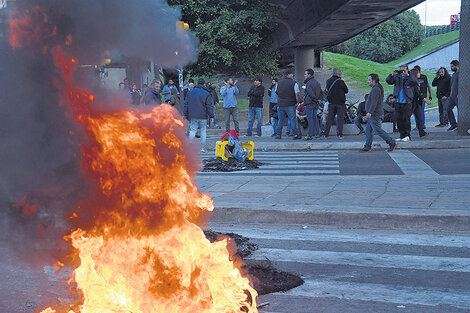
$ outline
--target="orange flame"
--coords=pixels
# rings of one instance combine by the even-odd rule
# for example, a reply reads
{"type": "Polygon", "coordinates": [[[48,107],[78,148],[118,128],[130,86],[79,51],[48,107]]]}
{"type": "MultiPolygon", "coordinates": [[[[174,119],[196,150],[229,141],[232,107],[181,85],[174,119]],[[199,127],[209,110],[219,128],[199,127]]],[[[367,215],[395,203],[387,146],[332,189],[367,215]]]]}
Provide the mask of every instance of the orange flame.
{"type": "MultiPolygon", "coordinates": [[[[76,121],[85,128],[90,144],[82,146],[82,168],[97,181],[102,198],[93,202],[97,206],[94,211],[94,226],[74,229],[65,239],[70,241],[80,261],[71,278],[83,295],[83,303],[68,313],[134,312],[177,313],[215,313],[256,312],[256,292],[234,264],[227,247],[227,239],[210,243],[196,224],[204,219],[204,213],[213,211],[214,207],[211,197],[200,192],[193,181],[195,170],[185,148],[187,142],[181,117],[170,105],[164,104],[148,112],[140,110],[109,112],[101,112],[95,96],[86,90],[73,84],[73,75],[79,61],[69,56],[57,45],[50,49],[40,48],[42,52],[51,52],[61,76],[54,82],[61,93],[61,101],[69,104],[76,121]]],[[[30,27],[29,23],[39,19],[27,16],[18,21],[12,20],[12,24],[19,25],[11,28],[12,47],[39,44],[24,29],[30,27]]],[[[37,9],[29,13],[46,18],[39,21],[49,23],[43,12],[37,9]]],[[[53,308],[47,308],[41,313],[54,313],[53,308]]],[[[81,212],[74,212],[71,218],[77,219],[81,212]]],[[[56,267],[61,268],[64,264],[57,262],[56,267]]]]}

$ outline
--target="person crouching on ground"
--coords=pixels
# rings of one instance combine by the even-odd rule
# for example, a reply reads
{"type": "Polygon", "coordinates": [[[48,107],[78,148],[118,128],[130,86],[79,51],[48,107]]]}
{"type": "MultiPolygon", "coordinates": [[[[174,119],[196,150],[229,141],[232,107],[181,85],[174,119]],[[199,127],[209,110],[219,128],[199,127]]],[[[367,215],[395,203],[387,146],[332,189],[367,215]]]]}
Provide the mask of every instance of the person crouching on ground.
{"type": "Polygon", "coordinates": [[[386,100],[383,104],[384,113],[384,117],[383,122],[392,122],[393,124],[393,132],[398,132],[397,125],[397,113],[395,107],[395,98],[393,94],[389,94],[386,99],[386,100]]]}
{"type": "Polygon", "coordinates": [[[248,93],[249,100],[248,117],[248,126],[246,136],[252,136],[252,131],[254,123],[256,116],[257,124],[257,136],[261,136],[262,125],[263,119],[262,115],[263,105],[263,100],[265,89],[262,85],[262,78],[258,77],[254,81],[254,85],[250,89],[248,93]]]}
{"type": "Polygon", "coordinates": [[[368,98],[369,94],[366,94],[364,97],[364,101],[359,104],[357,110],[357,115],[354,119],[354,124],[358,127],[359,131],[357,134],[358,135],[364,134],[365,132],[363,127],[362,124],[366,124],[366,123],[363,118],[364,118],[367,113],[365,110],[365,104],[368,98]]]}
{"type": "Polygon", "coordinates": [[[206,133],[207,121],[208,115],[212,120],[214,116],[214,109],[212,101],[212,97],[205,87],[205,79],[200,78],[196,86],[186,96],[184,108],[184,116],[190,121],[189,134],[189,138],[193,140],[196,135],[198,128],[200,129],[201,148],[201,152],[206,152],[206,133]]]}
{"type": "Polygon", "coordinates": [[[363,120],[367,122],[365,133],[366,133],[366,142],[364,146],[359,152],[367,152],[371,151],[374,132],[382,138],[389,146],[388,152],[393,152],[398,144],[382,129],[383,111],[384,90],[379,81],[380,80],[377,74],[370,74],[368,78],[368,83],[370,87],[372,87],[365,105],[365,109],[367,113],[363,120]]]}

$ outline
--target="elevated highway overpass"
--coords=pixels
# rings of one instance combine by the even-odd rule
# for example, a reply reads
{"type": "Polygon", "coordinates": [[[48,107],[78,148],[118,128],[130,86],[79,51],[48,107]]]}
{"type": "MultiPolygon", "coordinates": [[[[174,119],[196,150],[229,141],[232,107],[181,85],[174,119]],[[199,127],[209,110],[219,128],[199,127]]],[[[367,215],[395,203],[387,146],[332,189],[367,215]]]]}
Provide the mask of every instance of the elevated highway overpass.
{"type": "Polygon", "coordinates": [[[277,22],[279,26],[274,36],[275,47],[281,51],[283,64],[295,61],[296,77],[303,77],[303,71],[306,67],[321,67],[321,51],[326,48],[342,42],[414,6],[424,1],[422,0],[270,0],[270,4],[281,13],[277,22]]]}

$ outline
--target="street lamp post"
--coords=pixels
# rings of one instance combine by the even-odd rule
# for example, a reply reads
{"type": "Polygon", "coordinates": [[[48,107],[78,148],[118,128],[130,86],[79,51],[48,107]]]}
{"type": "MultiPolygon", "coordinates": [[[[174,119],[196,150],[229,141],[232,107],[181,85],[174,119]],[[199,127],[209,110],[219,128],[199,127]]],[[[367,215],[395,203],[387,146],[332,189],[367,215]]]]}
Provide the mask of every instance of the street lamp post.
{"type": "Polygon", "coordinates": [[[461,0],[460,45],[459,51],[460,55],[459,85],[458,102],[458,135],[467,135],[470,128],[470,0],[461,0]]]}

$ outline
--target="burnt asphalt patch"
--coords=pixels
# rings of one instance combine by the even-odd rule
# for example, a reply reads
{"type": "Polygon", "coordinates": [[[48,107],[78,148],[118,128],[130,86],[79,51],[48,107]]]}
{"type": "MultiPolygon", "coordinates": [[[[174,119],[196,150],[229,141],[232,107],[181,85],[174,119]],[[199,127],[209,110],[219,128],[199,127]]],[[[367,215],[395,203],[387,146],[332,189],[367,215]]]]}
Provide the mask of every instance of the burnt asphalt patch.
{"type": "MultiPolygon", "coordinates": [[[[261,295],[277,292],[284,292],[303,284],[305,282],[298,275],[276,269],[272,264],[270,260],[261,261],[251,260],[246,260],[241,270],[243,275],[250,278],[254,289],[261,295]]],[[[243,259],[250,256],[254,251],[258,249],[257,245],[251,242],[249,238],[233,233],[222,233],[206,230],[204,232],[208,240],[213,242],[227,237],[235,242],[237,250],[236,254],[243,259]]]]}
{"type": "Polygon", "coordinates": [[[225,161],[220,158],[212,158],[203,160],[203,167],[202,172],[229,172],[246,170],[255,169],[259,168],[264,163],[254,160],[249,160],[241,161],[234,158],[229,158],[228,161],[225,161]]]}

